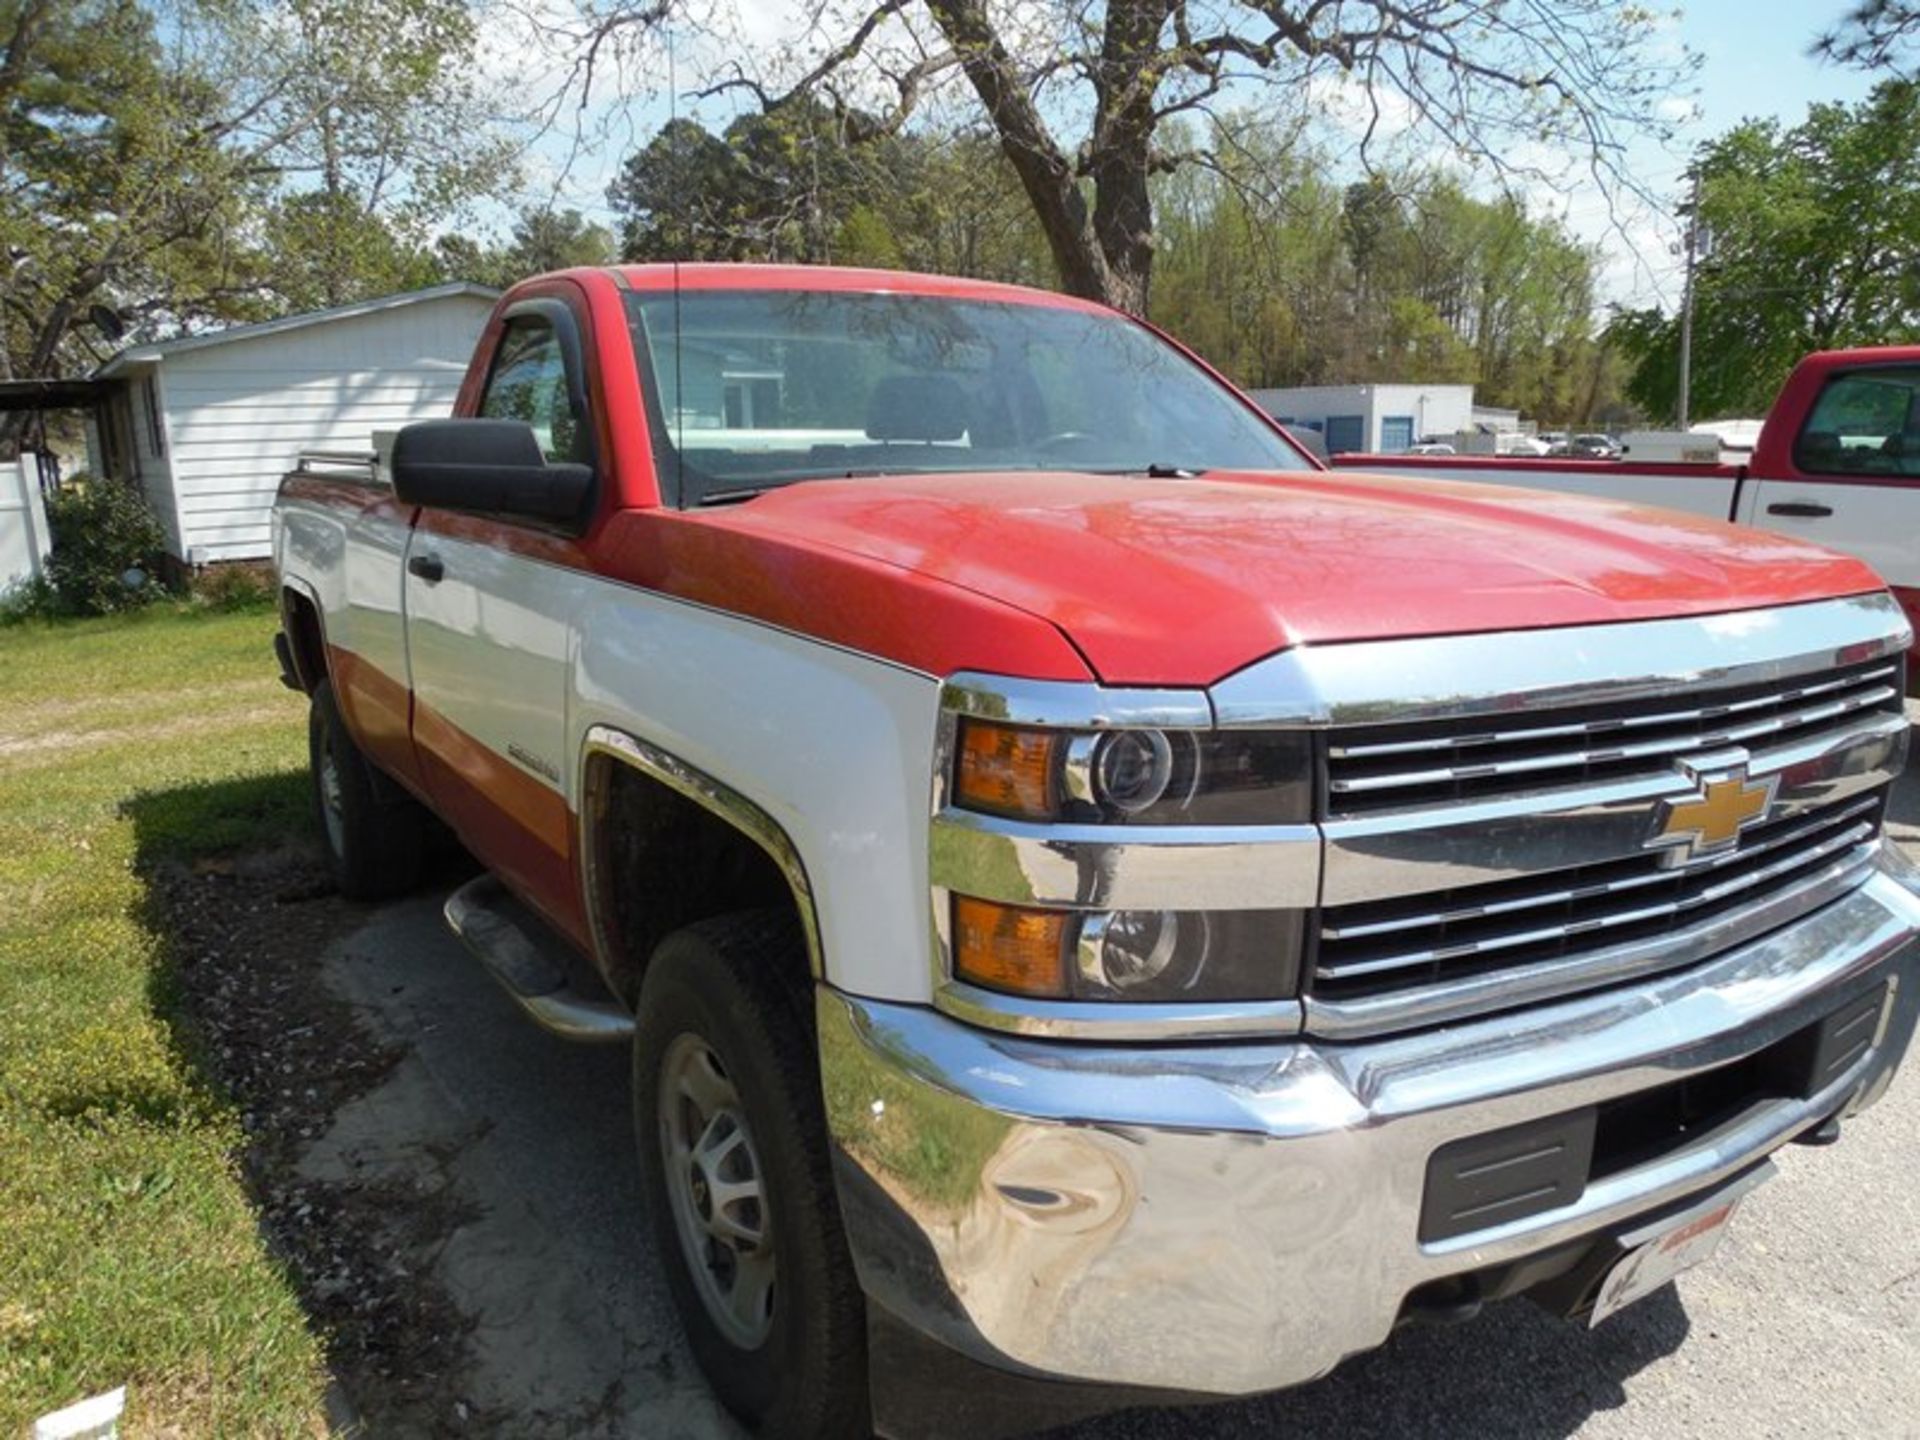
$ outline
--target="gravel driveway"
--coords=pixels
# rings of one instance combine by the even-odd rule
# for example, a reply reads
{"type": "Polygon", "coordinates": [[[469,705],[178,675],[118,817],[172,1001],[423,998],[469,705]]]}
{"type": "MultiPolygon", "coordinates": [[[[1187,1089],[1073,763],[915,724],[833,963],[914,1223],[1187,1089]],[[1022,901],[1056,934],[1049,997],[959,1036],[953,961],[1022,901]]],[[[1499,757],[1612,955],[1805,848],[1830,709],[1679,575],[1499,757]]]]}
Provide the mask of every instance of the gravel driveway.
{"type": "MultiPolygon", "coordinates": [[[[468,1357],[444,1418],[446,1432],[522,1437],[738,1435],[711,1398],[685,1350],[645,1237],[627,1108],[626,1052],[568,1046],[527,1025],[445,932],[434,896],[383,908],[326,954],[325,977],[402,1056],[381,1085],[346,1105],[301,1164],[318,1182],[400,1184],[443,1200],[461,1221],[416,1260],[471,1320],[468,1357]]],[[[1128,1412],[1061,1432],[1079,1440],[1205,1436],[1437,1435],[1646,1437],[1920,1435],[1920,1083],[1910,1074],[1833,1149],[1783,1151],[1780,1177],[1751,1197],[1714,1261],[1591,1333],[1511,1301],[1460,1327],[1404,1331],[1381,1351],[1352,1360],[1327,1379],[1295,1391],[1201,1410],[1128,1412]]],[[[1910,770],[1896,798],[1895,834],[1920,854],[1920,770],[1910,770]]],[[[393,1433],[367,1414],[368,1434],[393,1433]]]]}

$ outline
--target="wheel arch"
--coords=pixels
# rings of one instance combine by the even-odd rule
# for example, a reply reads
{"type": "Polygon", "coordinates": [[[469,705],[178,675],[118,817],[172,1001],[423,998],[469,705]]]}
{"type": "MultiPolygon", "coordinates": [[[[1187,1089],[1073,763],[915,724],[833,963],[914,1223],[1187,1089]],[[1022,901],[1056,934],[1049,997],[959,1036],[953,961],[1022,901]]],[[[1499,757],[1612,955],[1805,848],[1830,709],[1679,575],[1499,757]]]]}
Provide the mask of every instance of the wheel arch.
{"type": "Polygon", "coordinates": [[[286,637],[296,678],[309,696],[329,674],[328,655],[322,611],[315,596],[304,586],[292,580],[284,580],[280,591],[280,609],[282,632],[286,637]]]}
{"type": "Polygon", "coordinates": [[[615,854],[623,800],[638,782],[653,804],[663,799],[672,812],[653,840],[662,849],[692,841],[696,859],[711,859],[715,843],[730,851],[711,872],[722,878],[708,889],[694,887],[671,897],[679,906],[653,926],[654,942],[674,930],[721,913],[771,904],[776,883],[780,899],[790,901],[804,936],[809,977],[820,980],[826,972],[814,891],[799,850],[784,827],[750,798],[665,750],[615,727],[595,724],[582,741],[577,843],[582,901],[600,970],[615,992],[633,1002],[653,946],[636,944],[620,918],[626,890],[615,883],[636,858],[615,854]]]}

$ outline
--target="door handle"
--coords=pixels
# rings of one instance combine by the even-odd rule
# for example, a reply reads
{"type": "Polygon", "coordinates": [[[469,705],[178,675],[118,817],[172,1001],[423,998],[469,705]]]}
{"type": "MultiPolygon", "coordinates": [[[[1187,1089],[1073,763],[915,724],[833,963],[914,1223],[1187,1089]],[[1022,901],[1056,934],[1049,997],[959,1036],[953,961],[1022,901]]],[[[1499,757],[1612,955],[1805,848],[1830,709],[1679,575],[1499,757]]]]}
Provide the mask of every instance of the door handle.
{"type": "Polygon", "coordinates": [[[1834,513],[1830,506],[1813,502],[1792,501],[1775,503],[1767,505],[1767,513],[1771,515],[1800,518],[1816,518],[1829,517],[1834,513]]]}
{"type": "Polygon", "coordinates": [[[412,555],[407,562],[408,572],[429,584],[437,584],[444,578],[445,570],[444,563],[438,555],[430,554],[412,555]]]}

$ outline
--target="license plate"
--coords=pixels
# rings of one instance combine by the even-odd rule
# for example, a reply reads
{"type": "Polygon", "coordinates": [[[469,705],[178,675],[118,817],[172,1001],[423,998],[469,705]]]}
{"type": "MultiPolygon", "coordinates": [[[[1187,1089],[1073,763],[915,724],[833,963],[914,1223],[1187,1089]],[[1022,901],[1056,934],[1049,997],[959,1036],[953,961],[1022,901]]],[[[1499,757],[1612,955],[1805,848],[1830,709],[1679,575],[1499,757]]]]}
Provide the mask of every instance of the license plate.
{"type": "Polygon", "coordinates": [[[1774,1171],[1771,1163],[1745,1181],[1666,1223],[1665,1227],[1645,1237],[1638,1233],[1623,1238],[1631,1247],[1606,1275],[1597,1294],[1589,1323],[1596,1326],[1624,1307],[1656,1291],[1683,1272],[1708,1260],[1717,1250],[1745,1194],[1774,1171]]]}

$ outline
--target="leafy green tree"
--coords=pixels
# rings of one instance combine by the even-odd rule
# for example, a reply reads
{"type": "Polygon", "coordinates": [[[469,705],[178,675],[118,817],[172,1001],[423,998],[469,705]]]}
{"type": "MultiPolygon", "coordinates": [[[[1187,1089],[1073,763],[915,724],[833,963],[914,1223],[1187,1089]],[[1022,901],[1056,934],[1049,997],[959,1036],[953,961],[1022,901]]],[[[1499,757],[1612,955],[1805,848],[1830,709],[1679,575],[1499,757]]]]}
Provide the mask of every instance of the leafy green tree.
{"type": "Polygon", "coordinates": [[[991,141],[976,133],[923,130],[897,135],[854,126],[820,106],[739,117],[718,137],[687,118],[671,121],[628,158],[608,194],[621,226],[620,252],[626,260],[697,259],[827,262],[894,266],[1041,283],[1051,278],[1046,249],[1012,171],[991,141]]]}
{"type": "MultiPolygon", "coordinates": [[[[409,281],[435,219],[497,176],[505,152],[489,137],[469,75],[474,37],[467,9],[456,0],[0,0],[0,239],[9,262],[0,273],[0,377],[69,374],[89,369],[123,341],[218,321],[261,318],[297,304],[332,303],[409,281]]],[[[0,445],[12,444],[21,417],[0,416],[0,445]]]]}
{"type": "Polygon", "coordinates": [[[736,154],[724,139],[713,135],[693,119],[677,118],[664,125],[645,145],[626,159],[607,197],[620,221],[620,256],[627,261],[742,259],[750,255],[751,237],[741,221],[746,176],[736,154]]]}
{"type": "Polygon", "coordinates": [[[1328,182],[1329,157],[1257,118],[1237,117],[1233,134],[1210,141],[1224,163],[1166,177],[1155,196],[1161,220],[1152,316],[1244,383],[1256,386],[1370,382],[1474,382],[1485,400],[1556,418],[1582,416],[1596,398],[1597,347],[1591,325],[1594,255],[1551,223],[1534,220],[1515,202],[1473,198],[1453,178],[1413,171],[1377,176],[1343,188],[1328,182]]]}
{"type": "Polygon", "coordinates": [[[186,30],[185,60],[215,78],[228,98],[223,123],[231,145],[272,181],[275,199],[296,211],[282,223],[266,280],[283,306],[334,305],[391,289],[428,269],[429,238],[451,211],[512,181],[511,147],[491,120],[495,100],[476,82],[476,12],[466,0],[204,0],[185,11],[200,21],[186,30]]]}
{"type": "Polygon", "coordinates": [[[504,272],[495,281],[503,286],[526,276],[577,267],[609,265],[617,257],[613,234],[604,226],[587,220],[579,210],[530,207],[521,210],[514,224],[511,240],[504,253],[504,272]]]}
{"type": "Polygon", "coordinates": [[[369,212],[350,195],[315,189],[286,197],[268,207],[263,221],[265,253],[279,258],[262,280],[279,309],[295,312],[326,308],[366,297],[396,293],[438,282],[442,267],[431,249],[408,240],[401,229],[377,212],[369,212]]]}
{"type": "Polygon", "coordinates": [[[671,121],[626,161],[609,191],[609,200],[621,220],[621,252],[626,259],[752,259],[821,262],[832,258],[833,241],[847,219],[884,185],[885,159],[877,146],[848,145],[841,121],[815,106],[797,106],[775,114],[752,113],[736,118],[719,137],[687,118],[671,121]]]}
{"type": "Polygon", "coordinates": [[[122,327],[216,313],[253,296],[252,277],[238,261],[240,228],[259,182],[219,140],[224,98],[204,75],[168,68],[152,16],[133,0],[0,0],[0,236],[8,262],[0,277],[0,378],[65,374],[86,368],[112,348],[122,327]]]}
{"type": "MultiPolygon", "coordinates": [[[[1858,105],[1816,104],[1802,123],[1787,129],[1772,121],[1748,121],[1703,147],[1696,164],[1700,180],[1698,220],[1710,237],[1710,251],[1696,279],[1691,409],[1701,415],[1762,413],[1797,359],[1809,351],[1843,346],[1906,343],[1920,339],[1920,87],[1909,81],[1885,81],[1858,105]]],[[[1679,317],[1641,310],[1616,316],[1607,334],[1633,361],[1628,393],[1650,412],[1668,418],[1677,410],[1679,317]]]]}
{"type": "Polygon", "coordinates": [[[853,208],[839,226],[834,238],[835,261],[841,264],[886,269],[905,269],[902,249],[884,215],[873,205],[860,205],[853,208]]]}

